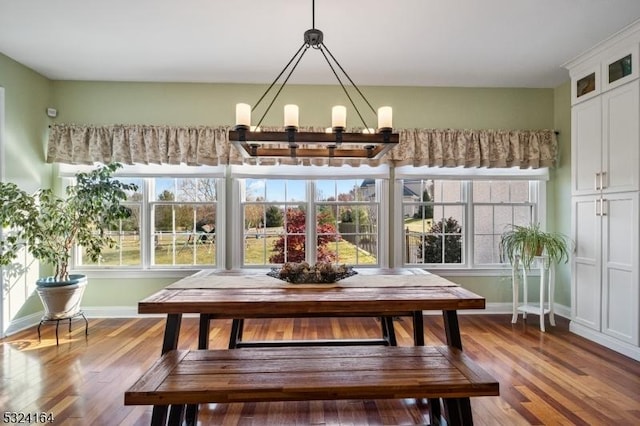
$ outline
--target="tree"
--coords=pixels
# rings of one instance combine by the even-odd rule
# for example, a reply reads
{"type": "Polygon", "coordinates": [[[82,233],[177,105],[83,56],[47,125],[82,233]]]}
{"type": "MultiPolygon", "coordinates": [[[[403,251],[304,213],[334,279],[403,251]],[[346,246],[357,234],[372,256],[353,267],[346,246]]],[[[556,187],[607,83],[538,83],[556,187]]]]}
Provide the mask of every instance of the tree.
{"type": "Polygon", "coordinates": [[[422,260],[424,255],[423,263],[460,263],[462,262],[462,246],[461,235],[462,229],[456,219],[450,217],[447,219],[443,219],[433,225],[430,232],[424,238],[423,244],[419,245],[417,251],[418,259],[422,260]],[[444,262],[443,261],[443,241],[444,243],[444,262]]]}
{"type": "MultiPolygon", "coordinates": [[[[418,211],[414,215],[414,219],[433,219],[433,205],[429,204],[423,204],[419,206],[418,211]]],[[[427,202],[432,201],[429,192],[425,189],[422,195],[422,201],[426,203],[427,202]]]]}
{"type": "MultiPolygon", "coordinates": [[[[274,253],[269,259],[270,263],[279,264],[287,262],[301,262],[305,260],[305,241],[306,219],[306,211],[299,209],[289,208],[286,212],[286,224],[285,222],[286,233],[273,243],[274,253]]],[[[328,248],[329,243],[337,241],[335,225],[325,222],[323,225],[323,213],[318,214],[318,228],[317,261],[322,262],[333,262],[337,260],[336,254],[328,248]]]]}
{"type": "Polygon", "coordinates": [[[256,204],[245,204],[244,209],[244,213],[245,229],[258,228],[258,226],[263,225],[263,215],[264,209],[262,205],[256,204]]]}
{"type": "Polygon", "coordinates": [[[266,221],[266,227],[272,228],[275,227],[282,227],[284,218],[281,209],[276,206],[271,206],[265,211],[266,221]]]}
{"type": "Polygon", "coordinates": [[[357,223],[360,225],[366,225],[370,223],[368,211],[366,207],[360,206],[352,206],[341,211],[340,220],[343,223],[357,223]]]}

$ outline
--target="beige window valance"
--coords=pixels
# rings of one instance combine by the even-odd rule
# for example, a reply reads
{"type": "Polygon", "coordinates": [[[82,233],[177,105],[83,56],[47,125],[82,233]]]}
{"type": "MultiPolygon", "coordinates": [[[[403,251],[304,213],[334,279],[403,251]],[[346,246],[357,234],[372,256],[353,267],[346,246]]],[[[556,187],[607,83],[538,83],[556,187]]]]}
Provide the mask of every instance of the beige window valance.
{"type": "MultiPolygon", "coordinates": [[[[55,124],[50,127],[47,151],[47,162],[78,164],[107,163],[116,161],[126,164],[180,164],[195,165],[256,164],[256,159],[244,159],[227,138],[230,127],[142,125],[111,125],[103,126],[55,124]]],[[[467,130],[445,129],[401,129],[400,133],[400,144],[379,161],[359,160],[314,159],[298,162],[304,164],[339,166],[346,163],[355,166],[362,164],[375,166],[379,164],[449,167],[508,167],[535,168],[555,166],[558,152],[557,140],[554,130],[467,130]]],[[[284,158],[277,160],[260,159],[259,164],[296,164],[299,160],[284,158]]],[[[304,129],[318,131],[323,129],[304,129]]]]}

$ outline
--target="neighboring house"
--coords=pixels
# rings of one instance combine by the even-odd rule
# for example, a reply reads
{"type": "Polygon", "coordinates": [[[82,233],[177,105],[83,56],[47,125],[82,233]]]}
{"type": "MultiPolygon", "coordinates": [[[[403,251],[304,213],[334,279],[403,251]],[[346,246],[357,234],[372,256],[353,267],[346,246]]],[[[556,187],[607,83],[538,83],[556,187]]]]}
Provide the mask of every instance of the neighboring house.
{"type": "MultiPolygon", "coordinates": [[[[415,191],[419,191],[419,184],[405,184],[403,187],[403,197],[402,202],[417,202],[421,201],[421,196],[415,191]]],[[[364,197],[367,200],[375,198],[375,179],[364,179],[360,186],[364,197]]],[[[413,217],[419,209],[419,206],[412,206],[408,209],[405,209],[404,214],[405,218],[413,217]]]]}

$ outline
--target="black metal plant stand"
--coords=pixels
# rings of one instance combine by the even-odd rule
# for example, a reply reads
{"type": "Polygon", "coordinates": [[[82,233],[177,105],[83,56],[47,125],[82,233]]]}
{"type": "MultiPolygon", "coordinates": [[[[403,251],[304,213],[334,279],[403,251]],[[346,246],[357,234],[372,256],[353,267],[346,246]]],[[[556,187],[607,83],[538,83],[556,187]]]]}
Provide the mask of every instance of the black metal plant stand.
{"type": "Polygon", "coordinates": [[[84,318],[85,324],[85,336],[88,336],[88,321],[86,317],[82,311],[79,312],[72,316],[65,318],[60,318],[54,319],[43,317],[40,321],[37,329],[38,333],[38,337],[39,343],[41,340],[41,334],[40,330],[43,323],[52,322],[56,322],[56,345],[60,345],[59,344],[58,330],[60,321],[64,321],[69,320],[69,333],[71,333],[71,324],[73,319],[80,317],[84,318]]]}

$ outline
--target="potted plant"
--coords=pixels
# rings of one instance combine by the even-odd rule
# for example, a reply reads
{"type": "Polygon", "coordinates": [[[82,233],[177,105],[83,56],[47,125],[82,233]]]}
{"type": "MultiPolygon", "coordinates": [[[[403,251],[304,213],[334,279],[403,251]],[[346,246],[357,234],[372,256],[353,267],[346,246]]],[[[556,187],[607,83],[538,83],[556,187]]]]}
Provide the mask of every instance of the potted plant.
{"type": "Polygon", "coordinates": [[[502,235],[500,245],[501,252],[505,254],[512,265],[517,255],[525,269],[529,269],[536,256],[546,255],[550,262],[557,263],[563,262],[568,262],[570,249],[570,240],[563,234],[552,232],[546,232],[540,229],[540,224],[532,224],[528,226],[511,225],[502,235]]]}
{"type": "Polygon", "coordinates": [[[76,184],[66,188],[66,198],[58,197],[49,189],[41,189],[30,195],[12,182],[0,182],[0,222],[4,231],[0,240],[0,267],[22,268],[14,263],[21,249],[26,249],[36,259],[53,267],[53,276],[40,278],[37,282],[37,291],[44,305],[46,319],[70,318],[79,312],[80,301],[86,285],[86,276],[69,274],[69,267],[74,247],[82,245],[91,261],[97,261],[105,247],[115,247],[116,241],[106,232],[114,228],[120,220],[131,216],[130,210],[119,203],[127,198],[126,191],[137,190],[136,185],[123,183],[113,178],[113,174],[122,165],[115,163],[99,167],[87,173],[76,173],[76,184]]]}

